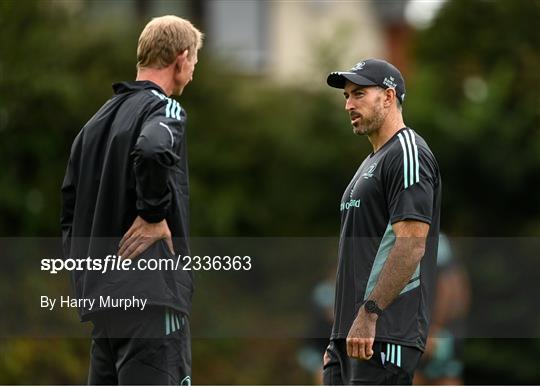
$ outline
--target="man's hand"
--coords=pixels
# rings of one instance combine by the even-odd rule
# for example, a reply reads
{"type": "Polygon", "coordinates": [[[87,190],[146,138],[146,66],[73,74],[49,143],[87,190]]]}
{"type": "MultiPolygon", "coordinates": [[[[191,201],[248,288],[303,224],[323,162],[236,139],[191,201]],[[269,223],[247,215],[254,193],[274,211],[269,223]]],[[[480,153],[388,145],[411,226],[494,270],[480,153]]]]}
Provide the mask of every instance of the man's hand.
{"type": "Polygon", "coordinates": [[[148,223],[138,215],[135,220],[120,242],[118,255],[123,257],[121,259],[131,259],[139,255],[158,240],[165,239],[166,242],[172,254],[174,255],[171,233],[165,219],[157,223],[148,223]]]}
{"type": "Polygon", "coordinates": [[[348,334],[346,341],[347,347],[347,353],[349,357],[356,358],[362,360],[369,360],[373,355],[373,346],[376,330],[376,323],[378,316],[374,313],[367,313],[362,305],[355,319],[348,334]]]}
{"type": "Polygon", "coordinates": [[[327,350],[325,350],[323,357],[323,367],[325,367],[330,361],[331,360],[330,355],[329,355],[327,350]]]}

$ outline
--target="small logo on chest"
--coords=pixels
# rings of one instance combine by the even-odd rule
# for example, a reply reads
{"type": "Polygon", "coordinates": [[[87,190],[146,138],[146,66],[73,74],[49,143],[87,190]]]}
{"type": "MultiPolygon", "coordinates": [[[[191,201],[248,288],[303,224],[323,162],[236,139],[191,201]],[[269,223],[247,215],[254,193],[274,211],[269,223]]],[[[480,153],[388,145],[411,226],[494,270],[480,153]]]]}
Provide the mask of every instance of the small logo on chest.
{"type": "Polygon", "coordinates": [[[375,170],[377,166],[377,162],[371,164],[367,171],[360,176],[365,179],[369,179],[369,178],[373,177],[374,173],[375,170]]]}

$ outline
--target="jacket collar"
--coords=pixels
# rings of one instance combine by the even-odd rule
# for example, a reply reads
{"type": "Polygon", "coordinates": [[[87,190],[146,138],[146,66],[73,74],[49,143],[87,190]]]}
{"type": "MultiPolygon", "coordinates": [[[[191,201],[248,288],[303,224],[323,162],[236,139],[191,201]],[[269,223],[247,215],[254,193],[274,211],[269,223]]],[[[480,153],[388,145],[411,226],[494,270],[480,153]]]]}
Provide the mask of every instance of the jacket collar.
{"type": "Polygon", "coordinates": [[[165,95],[165,93],[158,85],[151,81],[146,80],[142,81],[137,81],[123,82],[115,83],[112,85],[114,93],[118,94],[136,91],[140,90],[153,89],[157,90],[161,93],[165,95]]]}

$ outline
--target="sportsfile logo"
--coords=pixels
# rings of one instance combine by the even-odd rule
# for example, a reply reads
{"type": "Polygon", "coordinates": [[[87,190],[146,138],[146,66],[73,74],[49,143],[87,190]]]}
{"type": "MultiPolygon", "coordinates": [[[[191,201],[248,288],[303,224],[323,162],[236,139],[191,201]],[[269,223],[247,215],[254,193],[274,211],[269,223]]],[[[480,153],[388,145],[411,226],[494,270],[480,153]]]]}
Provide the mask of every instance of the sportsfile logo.
{"type": "Polygon", "coordinates": [[[360,199],[352,199],[346,202],[342,202],[340,205],[340,211],[348,210],[352,207],[359,208],[360,206],[360,199]]]}

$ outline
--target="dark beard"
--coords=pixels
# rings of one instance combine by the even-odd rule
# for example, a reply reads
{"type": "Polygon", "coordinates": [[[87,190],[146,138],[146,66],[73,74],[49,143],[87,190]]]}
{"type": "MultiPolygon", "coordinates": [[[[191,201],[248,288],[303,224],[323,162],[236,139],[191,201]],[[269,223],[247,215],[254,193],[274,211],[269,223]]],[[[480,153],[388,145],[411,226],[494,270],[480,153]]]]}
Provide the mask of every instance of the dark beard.
{"type": "Polygon", "coordinates": [[[385,116],[381,108],[377,107],[373,112],[372,116],[368,118],[362,118],[360,123],[358,127],[353,127],[354,133],[358,135],[368,135],[375,132],[379,130],[384,122],[385,116]]]}

